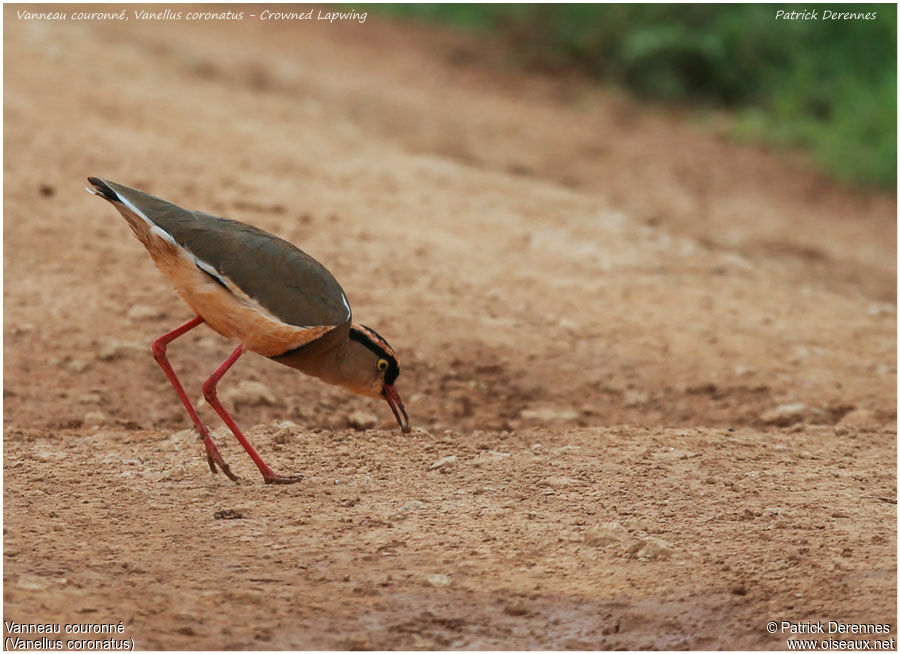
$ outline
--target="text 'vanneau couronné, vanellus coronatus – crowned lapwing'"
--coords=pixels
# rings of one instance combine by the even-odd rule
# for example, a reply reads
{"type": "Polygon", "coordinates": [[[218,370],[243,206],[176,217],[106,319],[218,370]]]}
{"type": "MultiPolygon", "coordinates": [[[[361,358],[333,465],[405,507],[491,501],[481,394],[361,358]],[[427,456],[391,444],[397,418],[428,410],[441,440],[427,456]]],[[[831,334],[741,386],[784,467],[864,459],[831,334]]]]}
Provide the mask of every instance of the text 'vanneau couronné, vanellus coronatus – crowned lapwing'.
{"type": "Polygon", "coordinates": [[[290,243],[250,225],[196,211],[188,211],[152,195],[109,181],[89,176],[90,192],[109,201],[124,217],[157,266],[197,316],[152,343],[152,353],[176,391],[203,440],[212,473],[219,467],[232,481],[238,478],[224,461],[204,424],[200,419],[166,357],[166,345],[202,323],[239,345],[202,385],[203,394],[253,460],[267,483],[293,483],[303,477],[276,474],[261,458],[217,398],[216,384],[246,349],[358,394],[386,399],[403,431],[409,432],[409,420],[395,385],[399,370],[396,354],[384,338],[368,327],[352,323],[352,312],[341,286],[324,266],[290,243]]]}

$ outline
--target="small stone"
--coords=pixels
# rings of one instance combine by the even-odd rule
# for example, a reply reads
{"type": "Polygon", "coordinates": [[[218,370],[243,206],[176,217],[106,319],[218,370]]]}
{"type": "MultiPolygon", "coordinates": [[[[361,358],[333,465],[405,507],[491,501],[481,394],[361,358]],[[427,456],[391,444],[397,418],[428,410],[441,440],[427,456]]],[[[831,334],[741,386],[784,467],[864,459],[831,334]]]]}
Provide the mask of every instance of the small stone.
{"type": "Polygon", "coordinates": [[[424,507],[425,503],[421,501],[417,500],[411,500],[402,505],[399,509],[401,511],[412,511],[417,510],[424,507]]]}
{"type": "Polygon", "coordinates": [[[237,405],[260,406],[276,406],[278,403],[277,399],[271,390],[264,384],[257,381],[245,380],[225,390],[222,394],[223,399],[237,405]]]}
{"type": "Polygon", "coordinates": [[[521,411],[520,418],[527,420],[535,420],[543,423],[560,422],[565,422],[577,419],[581,415],[578,411],[571,409],[558,409],[550,407],[540,407],[542,408],[526,409],[521,411]]]}
{"type": "Polygon", "coordinates": [[[650,400],[650,394],[646,392],[630,390],[623,393],[623,406],[627,408],[636,408],[647,404],[650,400]]]}
{"type": "Polygon", "coordinates": [[[33,575],[23,575],[16,580],[16,585],[20,588],[25,590],[40,591],[46,590],[51,584],[50,580],[44,577],[33,575]]]}
{"type": "Polygon", "coordinates": [[[472,461],[472,465],[477,466],[501,462],[509,459],[510,455],[511,454],[489,450],[480,452],[472,461]]]}
{"type": "Polygon", "coordinates": [[[243,519],[244,517],[240,511],[232,509],[222,509],[215,512],[213,517],[217,520],[226,520],[243,519]]]}
{"type": "Polygon", "coordinates": [[[674,553],[674,549],[672,545],[665,541],[651,536],[638,541],[629,548],[628,553],[635,558],[646,561],[657,560],[665,560],[671,558],[674,553]]]}
{"type": "Polygon", "coordinates": [[[131,307],[126,314],[126,317],[132,320],[144,320],[161,318],[165,316],[165,313],[159,309],[147,305],[137,304],[131,307]]]}
{"type": "Polygon", "coordinates": [[[77,359],[66,359],[62,364],[64,368],[74,373],[79,374],[84,372],[88,368],[89,364],[83,360],[77,359]]]}
{"type": "Polygon", "coordinates": [[[344,649],[351,651],[365,651],[374,649],[370,636],[364,633],[360,633],[351,636],[345,639],[342,644],[344,649]]]}
{"type": "Polygon", "coordinates": [[[299,429],[299,426],[290,421],[283,421],[277,425],[278,429],[273,437],[273,441],[278,444],[283,445],[291,442],[299,429]]]}
{"type": "Polygon", "coordinates": [[[378,418],[374,414],[363,411],[355,411],[347,417],[347,422],[350,427],[357,430],[365,430],[373,428],[378,422],[378,418]]]}
{"type": "Polygon", "coordinates": [[[885,364],[879,364],[874,367],[874,372],[879,375],[883,376],[888,375],[893,375],[896,371],[896,367],[885,364]]]}
{"type": "Polygon", "coordinates": [[[78,398],[78,402],[82,404],[98,404],[103,401],[103,397],[98,391],[92,391],[81,395],[78,398]]]}
{"type": "Polygon", "coordinates": [[[524,616],[529,612],[527,606],[523,602],[519,601],[515,601],[510,603],[505,606],[504,611],[507,615],[516,616],[524,616]]]}
{"type": "Polygon", "coordinates": [[[563,455],[579,451],[582,449],[581,446],[575,445],[566,445],[554,448],[551,452],[554,455],[563,455]]]}
{"type": "Polygon", "coordinates": [[[893,304],[885,303],[876,303],[870,305],[868,308],[868,314],[871,316],[892,316],[896,314],[897,309],[893,304]]]}
{"type": "Polygon", "coordinates": [[[92,411],[87,413],[84,417],[83,422],[85,426],[98,426],[106,423],[107,419],[106,415],[100,411],[92,411]]]}
{"type": "Polygon", "coordinates": [[[540,486],[548,486],[555,489],[563,489],[577,484],[577,480],[562,476],[553,476],[542,479],[538,484],[540,486]]]}
{"type": "Polygon", "coordinates": [[[425,579],[427,583],[435,587],[445,587],[451,585],[451,580],[448,576],[441,574],[430,574],[425,579]]]}
{"type": "Polygon", "coordinates": [[[442,458],[436,461],[429,466],[429,470],[448,469],[455,468],[458,464],[458,457],[455,455],[451,455],[442,458]]]}
{"type": "Polygon", "coordinates": [[[66,455],[64,451],[45,445],[37,445],[32,452],[32,457],[37,460],[42,461],[47,461],[63,459],[66,455]]]}
{"type": "Polygon", "coordinates": [[[835,427],[836,434],[839,427],[848,432],[870,432],[877,431],[881,425],[877,419],[873,411],[865,409],[856,409],[846,414],[835,427]]]}
{"type": "Polygon", "coordinates": [[[149,350],[149,347],[143,344],[133,342],[114,340],[104,342],[98,353],[98,359],[105,361],[110,361],[128,357],[140,353],[144,353],[149,350]]]}
{"type": "Polygon", "coordinates": [[[652,453],[652,457],[664,460],[684,460],[697,457],[700,454],[684,450],[677,450],[673,448],[671,448],[658,452],[652,453]]]}
{"type": "Polygon", "coordinates": [[[811,411],[808,406],[802,403],[793,403],[780,405],[762,414],[759,418],[763,423],[778,426],[787,426],[804,421],[811,411]]]}
{"type": "Polygon", "coordinates": [[[598,547],[622,542],[628,538],[628,532],[619,522],[613,521],[599,523],[589,528],[585,534],[584,540],[587,545],[598,547]]]}

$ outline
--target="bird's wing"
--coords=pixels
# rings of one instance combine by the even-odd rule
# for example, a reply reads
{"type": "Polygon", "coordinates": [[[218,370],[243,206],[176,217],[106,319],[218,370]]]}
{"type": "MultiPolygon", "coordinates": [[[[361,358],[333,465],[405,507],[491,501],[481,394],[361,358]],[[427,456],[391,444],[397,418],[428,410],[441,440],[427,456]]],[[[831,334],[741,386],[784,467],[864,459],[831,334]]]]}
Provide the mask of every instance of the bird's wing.
{"type": "Polygon", "coordinates": [[[170,236],[178,245],[191,253],[204,271],[233,284],[283,322],[300,327],[339,326],[351,322],[352,313],[344,291],[330,272],[316,260],[290,243],[255,227],[240,222],[182,208],[152,195],[112,182],[91,178],[100,195],[111,201],[120,201],[131,210],[148,219],[170,236]]]}

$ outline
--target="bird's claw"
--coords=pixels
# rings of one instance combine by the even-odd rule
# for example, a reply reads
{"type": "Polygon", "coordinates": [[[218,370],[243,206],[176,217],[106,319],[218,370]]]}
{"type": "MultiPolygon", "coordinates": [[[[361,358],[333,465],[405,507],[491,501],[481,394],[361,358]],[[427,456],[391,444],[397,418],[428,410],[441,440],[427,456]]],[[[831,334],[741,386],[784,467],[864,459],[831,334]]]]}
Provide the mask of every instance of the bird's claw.
{"type": "Polygon", "coordinates": [[[220,456],[217,451],[214,453],[208,450],[207,453],[207,459],[211,472],[214,474],[218,472],[216,467],[217,465],[228,478],[233,481],[237,482],[241,479],[238,476],[231,472],[229,467],[220,456]]]}
{"type": "Polygon", "coordinates": [[[273,473],[268,475],[264,475],[264,480],[266,484],[290,484],[299,482],[305,477],[301,474],[290,476],[286,476],[273,473]]]}

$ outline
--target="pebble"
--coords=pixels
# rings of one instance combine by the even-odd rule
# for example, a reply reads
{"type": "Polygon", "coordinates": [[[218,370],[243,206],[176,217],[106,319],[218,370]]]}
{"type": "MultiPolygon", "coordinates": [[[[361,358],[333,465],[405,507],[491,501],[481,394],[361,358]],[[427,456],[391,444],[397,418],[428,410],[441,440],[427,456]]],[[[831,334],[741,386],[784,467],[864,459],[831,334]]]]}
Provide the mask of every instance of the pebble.
{"type": "Polygon", "coordinates": [[[135,304],[127,312],[126,317],[132,320],[141,320],[162,318],[166,315],[165,312],[147,305],[141,304],[135,304]]]}
{"type": "Polygon", "coordinates": [[[576,480],[562,476],[553,476],[542,479],[538,484],[540,486],[548,486],[555,489],[560,489],[569,487],[578,483],[576,480]]]}
{"type": "Polygon", "coordinates": [[[47,578],[34,575],[23,575],[16,580],[16,584],[20,589],[35,591],[45,591],[51,584],[51,580],[47,578]]]}
{"type": "Polygon", "coordinates": [[[674,553],[674,547],[664,540],[650,536],[635,542],[626,552],[635,558],[646,561],[659,560],[665,560],[671,558],[674,553]]]}
{"type": "Polygon", "coordinates": [[[401,511],[413,511],[424,507],[425,503],[421,501],[417,500],[411,500],[402,505],[399,509],[401,511]]]}
{"type": "Polygon", "coordinates": [[[357,430],[365,430],[373,428],[378,422],[378,418],[374,414],[363,411],[355,411],[347,417],[347,422],[350,427],[357,430]]]}
{"type": "Polygon", "coordinates": [[[274,435],[273,440],[275,443],[284,445],[292,441],[296,432],[299,430],[298,425],[290,421],[283,421],[277,425],[278,429],[274,435]]]}
{"type": "Polygon", "coordinates": [[[624,393],[623,398],[623,406],[627,408],[633,408],[642,406],[646,404],[650,401],[650,394],[646,392],[630,390],[624,393]]]}
{"type": "Polygon", "coordinates": [[[628,538],[628,532],[618,521],[608,521],[610,522],[598,523],[589,528],[585,534],[584,540],[587,545],[598,547],[621,542],[628,538]]]}
{"type": "Polygon", "coordinates": [[[98,359],[105,361],[109,361],[127,357],[139,353],[144,353],[149,351],[149,347],[144,344],[128,341],[111,340],[104,343],[101,347],[98,353],[98,359]]]}
{"type": "Polygon", "coordinates": [[[545,423],[556,422],[564,422],[577,419],[581,415],[578,411],[571,409],[558,409],[550,407],[541,407],[543,408],[525,409],[520,412],[520,418],[527,420],[534,420],[545,423]]]}
{"type": "Polygon", "coordinates": [[[892,316],[896,314],[897,309],[893,304],[885,303],[876,303],[870,305],[868,308],[868,314],[871,316],[892,316]]]}
{"type": "Polygon", "coordinates": [[[83,419],[84,426],[98,426],[103,424],[107,421],[107,417],[103,412],[99,411],[93,411],[86,413],[83,419]]]}
{"type": "Polygon", "coordinates": [[[448,469],[455,468],[458,464],[458,457],[455,455],[451,455],[442,458],[436,461],[429,466],[429,470],[448,469]]]}
{"type": "Polygon", "coordinates": [[[222,509],[215,512],[213,516],[215,520],[228,520],[243,519],[244,515],[240,511],[232,509],[222,509]]]}
{"type": "Polygon", "coordinates": [[[664,460],[684,460],[697,457],[700,454],[684,450],[676,450],[671,448],[660,452],[652,453],[652,457],[664,460]]]}
{"type": "Polygon", "coordinates": [[[794,403],[780,405],[762,414],[759,419],[764,423],[779,426],[787,426],[804,421],[806,417],[810,414],[810,409],[806,404],[800,403],[794,403]]]}
{"type": "Polygon", "coordinates": [[[507,453],[489,450],[480,452],[472,461],[473,466],[478,466],[496,463],[504,461],[510,457],[510,453],[507,453]]]}
{"type": "Polygon", "coordinates": [[[571,453],[580,451],[582,449],[581,446],[575,445],[565,445],[563,446],[557,447],[552,450],[550,454],[557,455],[563,455],[571,453]]]}
{"type": "Polygon", "coordinates": [[[83,360],[77,359],[67,359],[63,363],[64,368],[74,373],[79,374],[84,372],[88,368],[89,364],[83,360]]]}
{"type": "Polygon", "coordinates": [[[844,415],[835,427],[835,432],[839,434],[839,428],[843,433],[850,432],[866,432],[877,431],[881,426],[876,417],[873,411],[866,409],[857,409],[844,415]]]}
{"type": "Polygon", "coordinates": [[[373,650],[373,644],[369,635],[364,633],[360,633],[347,637],[342,644],[342,648],[351,651],[358,651],[373,650]]]}
{"type": "Polygon", "coordinates": [[[44,461],[58,460],[67,457],[65,452],[46,445],[37,445],[32,452],[32,457],[37,460],[44,461]]]}
{"type": "Polygon", "coordinates": [[[426,582],[431,585],[435,587],[445,587],[451,585],[451,580],[448,576],[441,574],[431,574],[426,577],[426,582]]]}
{"type": "Polygon", "coordinates": [[[510,603],[505,606],[504,611],[507,615],[516,616],[522,616],[528,614],[528,608],[523,602],[519,601],[515,601],[510,603]]]}
{"type": "Polygon", "coordinates": [[[233,386],[228,388],[222,392],[222,398],[236,405],[263,406],[276,406],[278,403],[277,399],[269,387],[260,382],[251,380],[244,380],[233,386]]]}

